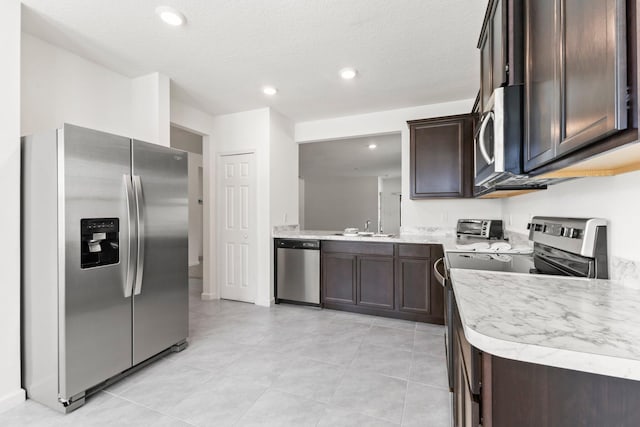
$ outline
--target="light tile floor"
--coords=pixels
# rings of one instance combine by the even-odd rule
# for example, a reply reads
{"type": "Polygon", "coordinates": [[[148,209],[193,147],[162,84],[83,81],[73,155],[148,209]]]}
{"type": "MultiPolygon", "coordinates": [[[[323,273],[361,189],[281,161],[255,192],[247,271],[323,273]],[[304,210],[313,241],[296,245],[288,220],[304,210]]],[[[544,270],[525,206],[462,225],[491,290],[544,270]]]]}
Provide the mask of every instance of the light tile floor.
{"type": "Polygon", "coordinates": [[[432,325],[283,304],[268,308],[230,301],[201,301],[199,297],[201,281],[191,280],[190,345],[184,352],[170,355],[88,399],[85,405],[69,415],[61,415],[33,401],[28,401],[0,415],[0,426],[370,426],[403,426],[448,427],[450,423],[450,398],[447,388],[442,327],[432,325]]]}

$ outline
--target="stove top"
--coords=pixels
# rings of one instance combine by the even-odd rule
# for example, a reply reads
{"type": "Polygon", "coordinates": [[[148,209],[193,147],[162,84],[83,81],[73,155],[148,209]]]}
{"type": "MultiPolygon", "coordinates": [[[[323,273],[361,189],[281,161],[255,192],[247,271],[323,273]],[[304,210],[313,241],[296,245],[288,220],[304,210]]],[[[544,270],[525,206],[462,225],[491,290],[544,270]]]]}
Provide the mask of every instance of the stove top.
{"type": "Polygon", "coordinates": [[[448,252],[446,256],[448,268],[454,268],[480,270],[501,272],[524,273],[536,273],[533,254],[484,253],[470,252],[448,252]]]}

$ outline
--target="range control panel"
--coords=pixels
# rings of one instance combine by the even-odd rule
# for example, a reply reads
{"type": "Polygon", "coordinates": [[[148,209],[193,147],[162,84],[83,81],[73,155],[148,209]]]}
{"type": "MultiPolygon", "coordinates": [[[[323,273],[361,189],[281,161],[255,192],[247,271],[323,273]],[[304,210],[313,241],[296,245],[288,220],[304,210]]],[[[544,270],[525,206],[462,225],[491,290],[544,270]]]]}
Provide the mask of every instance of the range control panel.
{"type": "Polygon", "coordinates": [[[535,243],[539,243],[579,255],[593,258],[602,252],[604,243],[606,249],[606,238],[607,220],[599,218],[581,218],[549,217],[535,216],[528,225],[529,235],[529,239],[535,243]]]}
{"type": "Polygon", "coordinates": [[[571,227],[558,223],[546,223],[542,224],[538,223],[529,223],[526,229],[553,236],[570,238],[574,239],[578,239],[582,237],[584,230],[580,228],[571,227]]]}

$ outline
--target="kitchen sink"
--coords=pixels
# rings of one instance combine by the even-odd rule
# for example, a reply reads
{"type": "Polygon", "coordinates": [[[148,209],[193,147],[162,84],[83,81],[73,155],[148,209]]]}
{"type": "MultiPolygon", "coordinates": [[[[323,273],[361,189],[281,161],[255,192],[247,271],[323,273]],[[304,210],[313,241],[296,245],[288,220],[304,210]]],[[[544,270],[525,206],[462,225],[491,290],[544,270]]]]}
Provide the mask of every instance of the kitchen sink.
{"type": "Polygon", "coordinates": [[[337,236],[356,237],[377,237],[375,238],[386,237],[384,238],[394,237],[394,235],[392,234],[375,233],[369,232],[359,232],[356,234],[347,234],[340,232],[336,233],[333,234],[337,236]]]}

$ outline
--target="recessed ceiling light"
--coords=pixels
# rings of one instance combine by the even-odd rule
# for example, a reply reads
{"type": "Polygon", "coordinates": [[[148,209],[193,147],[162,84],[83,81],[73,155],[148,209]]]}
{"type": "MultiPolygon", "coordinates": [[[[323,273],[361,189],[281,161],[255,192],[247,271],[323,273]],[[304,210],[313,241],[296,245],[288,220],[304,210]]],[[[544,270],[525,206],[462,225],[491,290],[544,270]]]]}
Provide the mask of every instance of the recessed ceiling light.
{"type": "Polygon", "coordinates": [[[373,150],[377,148],[377,145],[373,143],[372,143],[368,145],[368,148],[371,150],[373,150]]]}
{"type": "Polygon", "coordinates": [[[174,26],[179,26],[183,25],[186,21],[185,17],[182,13],[175,9],[171,7],[165,6],[158,6],[155,11],[162,20],[169,25],[174,26]]]}
{"type": "Polygon", "coordinates": [[[263,93],[266,95],[271,96],[275,95],[277,93],[277,89],[275,87],[269,86],[265,86],[263,89],[263,93]]]}
{"type": "Polygon", "coordinates": [[[345,68],[340,71],[340,75],[342,79],[349,80],[354,79],[357,73],[356,69],[350,68],[345,68]]]}

